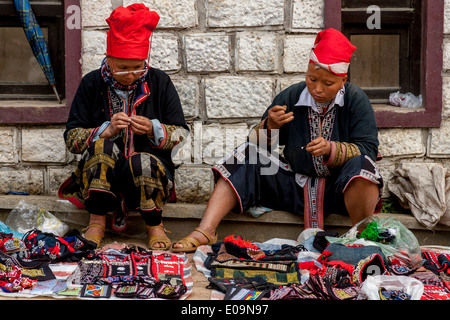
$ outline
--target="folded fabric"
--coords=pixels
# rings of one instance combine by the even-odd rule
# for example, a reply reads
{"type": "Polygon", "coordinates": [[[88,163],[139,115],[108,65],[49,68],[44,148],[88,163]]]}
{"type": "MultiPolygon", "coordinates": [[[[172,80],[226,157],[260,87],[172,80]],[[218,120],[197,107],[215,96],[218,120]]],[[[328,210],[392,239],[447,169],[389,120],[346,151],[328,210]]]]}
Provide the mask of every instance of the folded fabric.
{"type": "Polygon", "coordinates": [[[0,239],[0,251],[5,253],[10,256],[14,258],[20,259],[23,258],[27,258],[31,255],[25,244],[22,240],[11,236],[13,235],[11,234],[6,234],[2,233],[0,239]]]}
{"type": "Polygon", "coordinates": [[[311,277],[308,283],[311,287],[313,287],[317,296],[322,299],[327,300],[351,300],[357,298],[359,294],[360,290],[360,286],[354,286],[338,287],[332,284],[334,283],[327,277],[320,277],[319,274],[311,277]]]}
{"type": "Polygon", "coordinates": [[[25,234],[23,239],[27,247],[30,252],[30,257],[47,257],[54,261],[59,261],[63,259],[67,256],[75,252],[75,249],[71,247],[68,243],[61,238],[49,233],[44,233],[38,229],[34,229],[25,234]]]}
{"type": "Polygon", "coordinates": [[[264,290],[269,284],[263,279],[259,277],[251,277],[247,278],[243,277],[231,278],[227,278],[219,279],[221,278],[208,277],[209,284],[209,288],[218,290],[226,294],[227,289],[232,286],[237,286],[248,289],[260,290],[264,290]]]}
{"type": "Polygon", "coordinates": [[[317,299],[317,296],[310,288],[303,284],[292,284],[285,286],[281,286],[270,291],[269,300],[290,300],[305,299],[303,300],[310,299],[317,299]]]}
{"type": "Polygon", "coordinates": [[[298,271],[298,266],[293,265],[288,272],[281,272],[266,270],[256,270],[242,269],[220,268],[212,268],[211,273],[212,277],[217,278],[236,278],[243,277],[247,278],[258,277],[271,284],[278,285],[285,285],[293,283],[300,283],[300,275],[298,271]]]}
{"type": "MultiPolygon", "coordinates": [[[[276,252],[272,254],[268,260],[264,260],[266,257],[256,260],[249,258],[245,258],[233,255],[236,251],[234,245],[231,250],[232,253],[229,253],[230,246],[227,246],[226,241],[220,248],[218,253],[215,255],[211,255],[204,264],[210,269],[223,268],[227,268],[249,270],[260,270],[282,272],[289,272],[294,261],[296,261],[296,257],[289,249],[286,253],[289,255],[283,254],[283,250],[278,251],[280,259],[274,259],[278,256],[276,252]]],[[[242,252],[238,252],[239,255],[242,252]]]]}
{"type": "Polygon", "coordinates": [[[282,300],[305,299],[330,300],[349,300],[356,299],[360,293],[360,287],[353,284],[351,280],[351,274],[344,268],[337,266],[326,266],[318,273],[312,273],[307,281],[301,284],[291,284],[270,290],[269,300],[282,300]]]}
{"type": "Polygon", "coordinates": [[[437,275],[432,272],[416,272],[408,276],[418,280],[423,283],[424,287],[423,296],[422,294],[421,300],[450,300],[450,291],[444,282],[437,275]]]}
{"type": "Polygon", "coordinates": [[[229,259],[224,261],[214,260],[209,264],[209,268],[230,268],[235,269],[258,270],[264,270],[280,272],[284,273],[290,270],[293,262],[289,261],[266,261],[268,262],[260,261],[245,260],[235,259],[229,259]]]}
{"type": "Polygon", "coordinates": [[[288,245],[284,245],[277,251],[268,253],[266,252],[264,257],[260,258],[259,261],[293,261],[297,260],[297,255],[299,254],[297,253],[309,251],[302,245],[298,245],[294,246],[288,245]]]}
{"type": "Polygon", "coordinates": [[[441,252],[427,251],[423,250],[425,251],[422,251],[422,257],[424,260],[424,266],[428,267],[428,269],[434,271],[436,274],[442,271],[447,272],[445,273],[450,273],[450,254],[448,254],[441,252]]]}
{"type": "Polygon", "coordinates": [[[438,262],[440,263],[441,269],[438,270],[441,271],[448,273],[446,274],[450,274],[450,261],[449,256],[444,254],[440,254],[438,257],[438,262]]]}
{"type": "Polygon", "coordinates": [[[395,171],[393,176],[387,185],[389,189],[399,200],[403,207],[409,208],[412,214],[421,224],[430,229],[432,229],[439,223],[446,225],[450,225],[450,208],[448,205],[450,194],[450,189],[448,185],[450,175],[450,171],[442,164],[438,163],[401,163],[399,168],[395,171]]]}
{"type": "Polygon", "coordinates": [[[329,242],[326,238],[327,237],[337,237],[338,235],[338,233],[337,232],[327,231],[320,231],[316,233],[313,243],[314,248],[315,248],[320,252],[322,252],[328,246],[329,242]]]}
{"type": "Polygon", "coordinates": [[[380,247],[376,246],[348,246],[341,244],[336,243],[332,243],[327,246],[326,250],[332,253],[332,255],[328,257],[328,261],[342,261],[352,265],[356,265],[362,260],[373,254],[377,254],[380,255],[385,265],[387,260],[380,247]]]}

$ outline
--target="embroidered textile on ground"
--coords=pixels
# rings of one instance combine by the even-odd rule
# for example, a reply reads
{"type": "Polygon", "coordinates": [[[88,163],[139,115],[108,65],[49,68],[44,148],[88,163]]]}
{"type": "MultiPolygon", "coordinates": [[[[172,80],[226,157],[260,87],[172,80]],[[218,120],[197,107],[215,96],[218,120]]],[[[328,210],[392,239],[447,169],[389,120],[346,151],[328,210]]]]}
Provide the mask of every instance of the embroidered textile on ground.
{"type": "Polygon", "coordinates": [[[412,233],[397,221],[385,221],[381,219],[371,218],[356,226],[357,238],[347,238],[352,230],[340,237],[316,228],[313,233],[306,230],[299,236],[299,240],[273,239],[263,243],[252,242],[233,235],[228,237],[222,242],[209,246],[200,246],[194,254],[193,259],[197,269],[208,279],[212,300],[286,300],[305,299],[328,300],[450,300],[450,247],[439,247],[419,246],[412,233]],[[409,239],[405,244],[404,239],[409,239]]]}
{"type": "Polygon", "coordinates": [[[13,238],[11,234],[0,233],[0,295],[7,297],[31,298],[45,296],[50,296],[56,298],[72,298],[88,299],[92,298],[111,299],[172,299],[182,300],[187,298],[192,292],[193,284],[192,269],[187,256],[159,251],[150,251],[137,246],[130,246],[115,243],[96,250],[92,244],[75,232],[66,237],[60,237],[34,229],[24,235],[22,239],[13,238]]]}

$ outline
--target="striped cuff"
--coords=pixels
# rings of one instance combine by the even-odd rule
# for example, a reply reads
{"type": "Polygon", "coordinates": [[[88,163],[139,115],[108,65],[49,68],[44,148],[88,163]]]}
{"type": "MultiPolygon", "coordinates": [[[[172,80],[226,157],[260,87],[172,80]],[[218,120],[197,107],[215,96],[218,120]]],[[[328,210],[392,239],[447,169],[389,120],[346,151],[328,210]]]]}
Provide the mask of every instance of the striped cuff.
{"type": "Polygon", "coordinates": [[[352,158],[361,154],[359,149],[356,145],[352,143],[342,142],[330,141],[331,151],[327,161],[325,163],[326,166],[331,167],[339,167],[343,166],[346,162],[352,158]]]}

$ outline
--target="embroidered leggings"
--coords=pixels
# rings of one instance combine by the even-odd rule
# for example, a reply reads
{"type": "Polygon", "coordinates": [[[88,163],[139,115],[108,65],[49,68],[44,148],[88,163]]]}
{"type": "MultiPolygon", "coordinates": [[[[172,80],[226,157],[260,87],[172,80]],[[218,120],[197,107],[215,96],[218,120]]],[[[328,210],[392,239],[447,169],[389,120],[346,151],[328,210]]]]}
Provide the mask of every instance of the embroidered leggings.
{"type": "Polygon", "coordinates": [[[99,139],[89,146],[83,154],[79,165],[81,193],[85,201],[86,210],[93,214],[103,215],[116,209],[123,199],[127,208],[139,211],[147,225],[157,225],[161,223],[162,209],[169,197],[173,185],[164,166],[159,159],[149,153],[137,153],[126,159],[112,140],[99,139]]]}

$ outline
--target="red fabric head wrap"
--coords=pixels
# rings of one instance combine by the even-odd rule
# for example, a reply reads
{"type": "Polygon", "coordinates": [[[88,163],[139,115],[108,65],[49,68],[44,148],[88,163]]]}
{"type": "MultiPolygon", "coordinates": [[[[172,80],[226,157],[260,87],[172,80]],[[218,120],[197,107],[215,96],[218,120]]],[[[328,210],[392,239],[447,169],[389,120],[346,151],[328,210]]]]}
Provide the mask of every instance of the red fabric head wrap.
{"type": "Polygon", "coordinates": [[[150,10],[143,4],[133,4],[125,8],[122,6],[115,9],[106,21],[111,29],[107,33],[107,54],[117,58],[143,60],[147,59],[150,45],[149,39],[152,33],[155,29],[160,19],[159,15],[155,12],[150,10]]]}
{"type": "Polygon", "coordinates": [[[310,59],[309,63],[314,63],[336,75],[343,76],[347,74],[348,69],[352,55],[356,48],[341,32],[332,28],[330,28],[318,33],[316,37],[314,46],[311,51],[310,59]]]}

